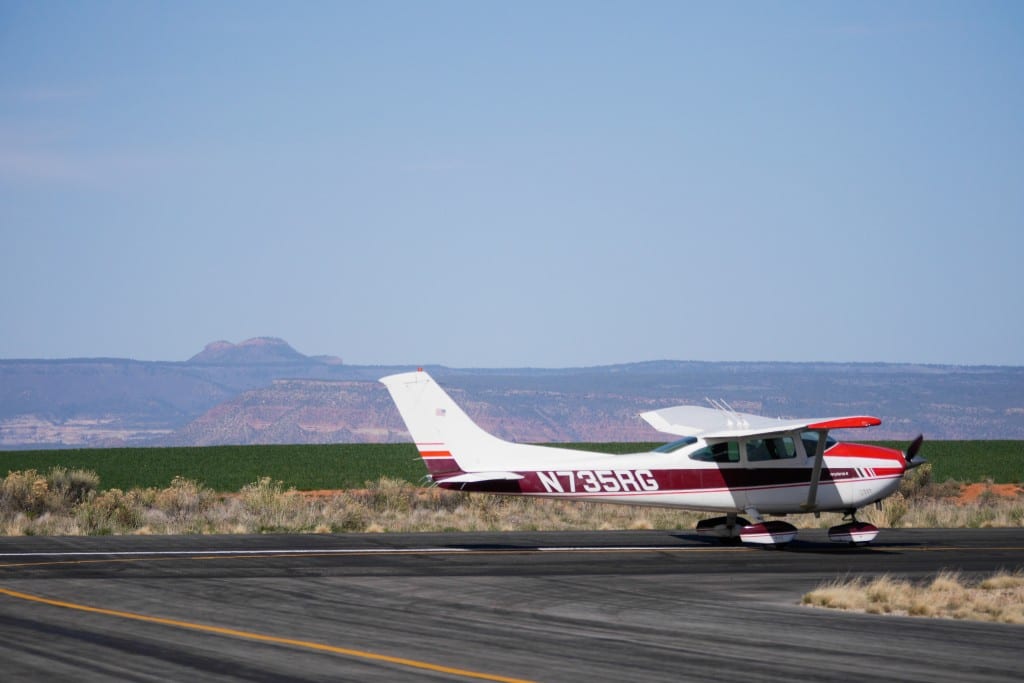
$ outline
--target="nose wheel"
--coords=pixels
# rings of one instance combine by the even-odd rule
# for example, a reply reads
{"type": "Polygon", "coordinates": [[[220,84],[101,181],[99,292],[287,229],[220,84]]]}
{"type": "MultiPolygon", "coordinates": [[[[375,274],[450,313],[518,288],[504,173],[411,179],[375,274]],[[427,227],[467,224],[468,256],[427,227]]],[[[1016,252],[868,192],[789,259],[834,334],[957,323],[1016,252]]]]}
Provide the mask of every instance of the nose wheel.
{"type": "Polygon", "coordinates": [[[830,541],[837,543],[845,543],[855,546],[864,546],[873,541],[879,532],[878,528],[872,524],[856,520],[855,510],[848,510],[844,516],[844,520],[848,520],[846,523],[831,527],[828,531],[830,541]]]}

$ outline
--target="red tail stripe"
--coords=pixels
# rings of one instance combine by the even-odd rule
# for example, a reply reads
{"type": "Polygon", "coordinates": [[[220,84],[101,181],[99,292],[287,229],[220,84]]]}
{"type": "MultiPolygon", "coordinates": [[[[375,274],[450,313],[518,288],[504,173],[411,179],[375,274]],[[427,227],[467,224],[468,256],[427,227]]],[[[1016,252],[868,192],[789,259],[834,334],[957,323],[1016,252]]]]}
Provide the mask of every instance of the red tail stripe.
{"type": "Polygon", "coordinates": [[[453,458],[452,454],[448,451],[421,451],[420,453],[421,457],[426,458],[453,458]]]}

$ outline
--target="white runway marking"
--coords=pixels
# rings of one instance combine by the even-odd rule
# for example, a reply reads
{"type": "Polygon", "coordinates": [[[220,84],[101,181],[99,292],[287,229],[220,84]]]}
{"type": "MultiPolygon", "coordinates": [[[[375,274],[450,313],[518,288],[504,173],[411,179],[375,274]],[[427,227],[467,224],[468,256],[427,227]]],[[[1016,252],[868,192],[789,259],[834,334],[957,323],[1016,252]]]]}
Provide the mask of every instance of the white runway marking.
{"type": "MultiPolygon", "coordinates": [[[[561,553],[582,552],[627,552],[686,551],[709,550],[708,546],[580,546],[518,547],[509,546],[481,548],[453,547],[391,548],[301,549],[221,550],[164,550],[142,551],[80,551],[0,553],[0,558],[41,558],[132,557],[193,556],[256,556],[301,555],[435,554],[515,552],[557,552],[561,553]]],[[[715,551],[724,549],[714,546],[715,551]]]]}

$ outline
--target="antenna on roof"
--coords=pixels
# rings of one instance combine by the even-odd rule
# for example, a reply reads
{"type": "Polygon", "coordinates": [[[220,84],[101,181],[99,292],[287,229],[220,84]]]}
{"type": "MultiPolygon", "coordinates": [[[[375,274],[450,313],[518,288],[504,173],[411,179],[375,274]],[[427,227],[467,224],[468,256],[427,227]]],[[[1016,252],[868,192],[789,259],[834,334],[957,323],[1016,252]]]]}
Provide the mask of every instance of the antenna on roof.
{"type": "Polygon", "coordinates": [[[723,398],[717,400],[705,397],[707,402],[725,415],[728,425],[732,427],[747,427],[750,425],[745,418],[731,407],[723,398]]]}

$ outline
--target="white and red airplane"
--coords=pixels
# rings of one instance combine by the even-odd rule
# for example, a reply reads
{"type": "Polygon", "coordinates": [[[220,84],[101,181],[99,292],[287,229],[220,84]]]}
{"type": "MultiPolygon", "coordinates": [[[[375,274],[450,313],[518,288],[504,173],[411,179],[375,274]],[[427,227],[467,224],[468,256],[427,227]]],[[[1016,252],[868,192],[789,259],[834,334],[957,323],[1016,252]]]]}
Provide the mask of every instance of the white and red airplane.
{"type": "Polygon", "coordinates": [[[640,414],[656,430],[682,438],[648,452],[619,455],[509,442],[498,438],[478,427],[426,372],[418,371],[382,377],[407,427],[434,483],[445,489],[682,508],[723,514],[697,523],[697,533],[730,541],[781,546],[795,539],[797,528],[782,520],[765,521],[764,516],[841,511],[847,521],[828,530],[832,542],[867,544],[879,533],[874,525],[856,520],[856,511],[895,492],[904,473],[925,461],[916,457],[923,437],[914,440],[906,452],[870,445],[837,442],[828,436],[829,430],[868,427],[882,423],[877,417],[857,416],[804,419],[775,419],[735,412],[722,402],[711,402],[716,407],[678,406],[640,414]]]}

